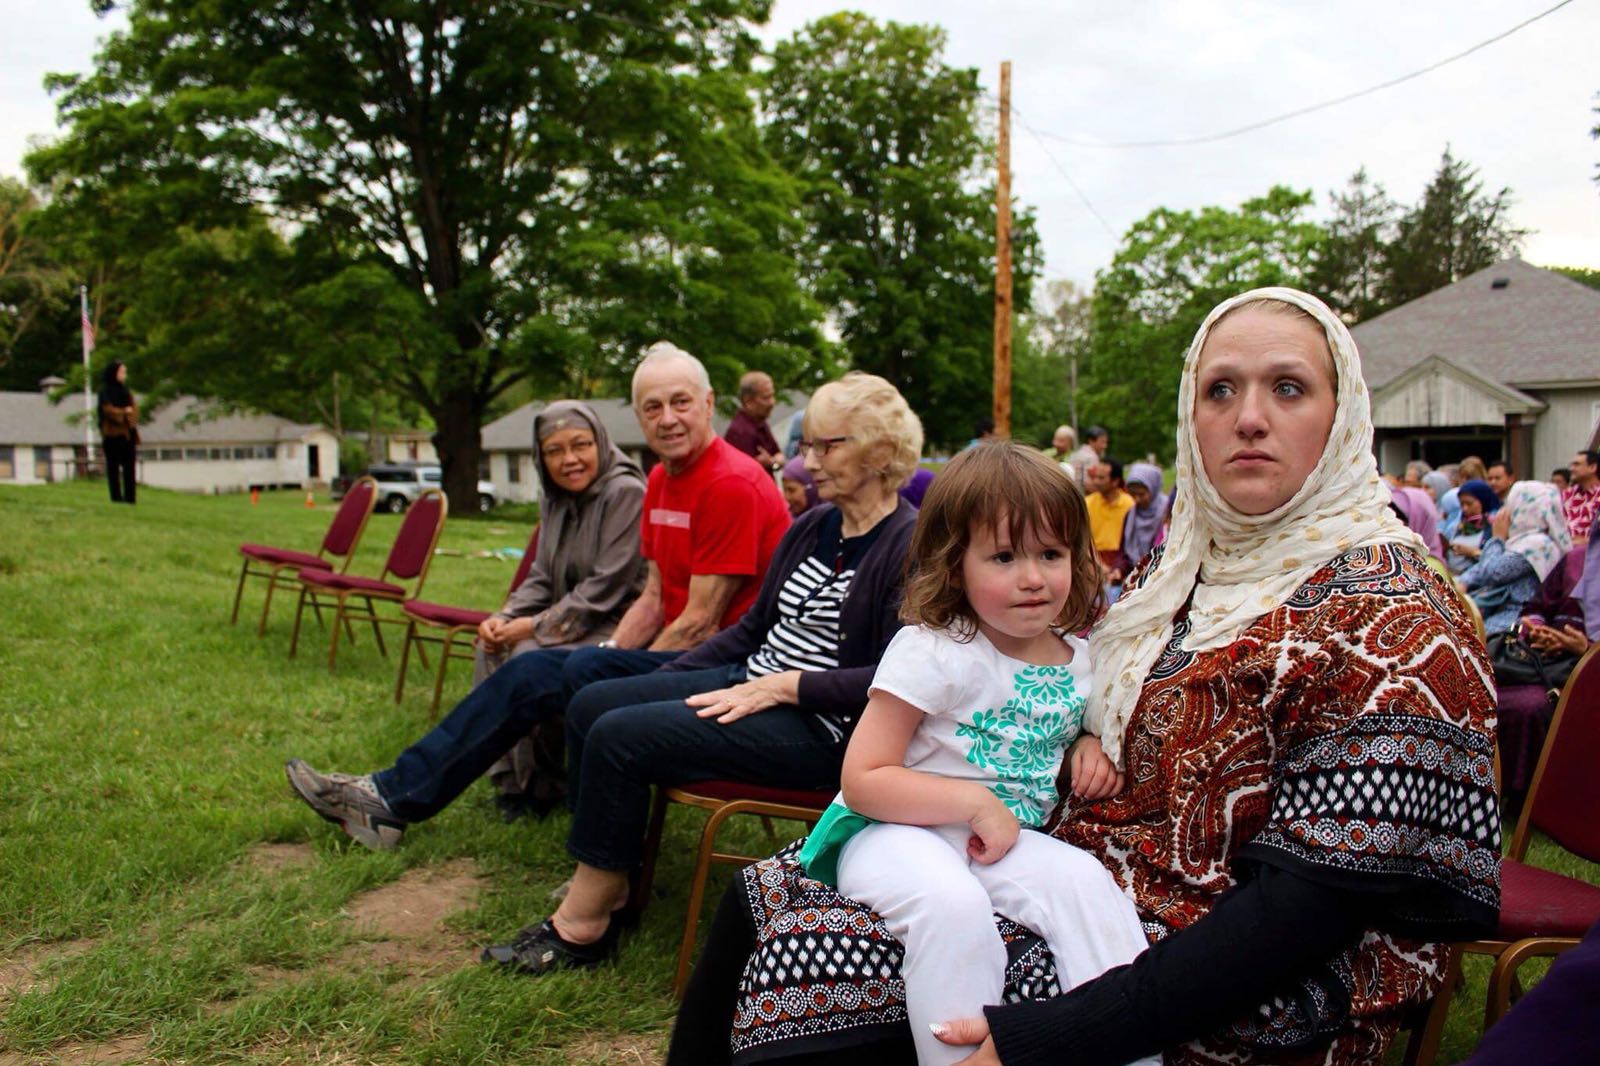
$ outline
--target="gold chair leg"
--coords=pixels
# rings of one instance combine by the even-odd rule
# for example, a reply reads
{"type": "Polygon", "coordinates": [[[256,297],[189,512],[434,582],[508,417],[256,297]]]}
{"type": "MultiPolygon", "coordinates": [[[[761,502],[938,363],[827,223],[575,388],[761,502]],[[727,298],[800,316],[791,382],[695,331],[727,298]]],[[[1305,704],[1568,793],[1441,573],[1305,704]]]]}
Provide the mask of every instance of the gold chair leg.
{"type": "MultiPolygon", "coordinates": [[[[330,672],[334,672],[341,625],[348,626],[348,621],[346,617],[346,606],[347,596],[342,593],[338,596],[335,612],[334,623],[332,627],[329,650],[328,665],[330,672]]],[[[350,639],[354,643],[353,632],[350,639]]]]}
{"type": "Polygon", "coordinates": [[[387,658],[387,650],[381,632],[380,620],[377,615],[374,601],[369,597],[365,597],[369,620],[372,627],[376,643],[382,657],[387,658]]]}
{"type": "Polygon", "coordinates": [[[289,657],[293,659],[296,655],[301,626],[302,618],[308,590],[302,585],[300,589],[292,632],[289,657]]]}
{"type": "Polygon", "coordinates": [[[450,657],[450,650],[455,634],[455,627],[447,630],[442,642],[430,709],[430,720],[438,717],[442,696],[442,689],[448,668],[450,657]]]}
{"type": "Polygon", "coordinates": [[[403,642],[394,700],[398,704],[402,701],[403,693],[407,678],[409,654],[416,632],[416,621],[408,620],[407,629],[403,642]]]}
{"type": "Polygon", "coordinates": [[[1444,967],[1444,981],[1429,1007],[1422,1025],[1413,1029],[1408,1040],[1403,1062],[1405,1066],[1432,1066],[1436,1057],[1455,991],[1461,963],[1461,948],[1447,945],[1444,967]]]}
{"type": "Polygon", "coordinates": [[[731,804],[718,808],[710,813],[703,830],[687,905],[683,937],[678,955],[673,988],[675,997],[681,1000],[689,974],[701,910],[718,831],[725,820],[740,811],[731,804]]]}
{"type": "Polygon", "coordinates": [[[243,562],[236,590],[236,594],[230,619],[230,624],[236,624],[243,590],[249,570],[249,560],[247,556],[243,562]]]}

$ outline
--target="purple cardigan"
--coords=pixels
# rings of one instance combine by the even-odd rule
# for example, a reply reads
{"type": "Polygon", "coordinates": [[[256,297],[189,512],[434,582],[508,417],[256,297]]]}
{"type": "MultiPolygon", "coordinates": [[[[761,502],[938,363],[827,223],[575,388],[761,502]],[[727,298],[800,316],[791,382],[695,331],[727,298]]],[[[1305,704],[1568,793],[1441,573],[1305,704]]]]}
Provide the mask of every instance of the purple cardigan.
{"type": "MultiPolygon", "coordinates": [[[[801,673],[799,680],[799,706],[806,711],[855,717],[866,707],[868,691],[883,651],[902,624],[897,616],[902,598],[905,561],[918,510],[902,498],[896,510],[883,520],[882,532],[860,560],[840,611],[839,668],[801,673]]],[[[778,545],[758,595],[741,620],[659,669],[668,671],[708,669],[744,661],[761,646],[778,618],[778,594],[786,580],[816,548],[820,518],[834,508],[826,503],[799,516],[778,545]]]]}

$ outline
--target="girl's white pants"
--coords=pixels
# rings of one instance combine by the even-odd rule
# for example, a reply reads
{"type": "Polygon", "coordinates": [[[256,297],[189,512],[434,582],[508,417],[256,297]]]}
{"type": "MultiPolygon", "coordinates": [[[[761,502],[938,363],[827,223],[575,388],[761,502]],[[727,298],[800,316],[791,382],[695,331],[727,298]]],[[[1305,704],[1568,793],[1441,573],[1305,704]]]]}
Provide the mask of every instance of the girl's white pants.
{"type": "Polygon", "coordinates": [[[971,830],[965,825],[920,827],[878,822],[860,831],[843,848],[838,865],[840,892],[874,909],[904,947],[903,973],[910,1024],[921,1066],[957,1063],[975,1049],[944,1045],[931,1032],[930,1023],[981,1016],[983,1006],[1001,1003],[1007,954],[992,917],[997,911],[1041,935],[1049,944],[1063,992],[1130,960],[1148,947],[1133,904],[1095,857],[1045,834],[1024,830],[1013,848],[997,862],[985,866],[969,858],[966,849],[971,830]]]}

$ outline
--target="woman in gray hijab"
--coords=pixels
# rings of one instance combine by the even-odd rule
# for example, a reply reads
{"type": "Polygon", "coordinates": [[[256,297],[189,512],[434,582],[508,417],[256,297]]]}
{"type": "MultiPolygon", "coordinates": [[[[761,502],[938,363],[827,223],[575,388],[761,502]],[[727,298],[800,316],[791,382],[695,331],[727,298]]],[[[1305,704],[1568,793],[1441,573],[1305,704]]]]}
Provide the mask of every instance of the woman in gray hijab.
{"type": "MultiPolygon", "coordinates": [[[[524,581],[509,596],[503,606],[479,627],[475,684],[512,656],[535,648],[591,645],[605,639],[642,588],[646,567],[640,551],[640,524],[646,477],[637,463],[612,444],[604,426],[589,405],[575,401],[555,401],[540,412],[534,420],[534,448],[542,492],[541,521],[536,557],[524,581]]],[[[546,739],[536,730],[489,770],[502,792],[501,805],[508,817],[547,807],[560,800],[560,772],[560,750],[540,753],[546,739]]],[[[549,741],[560,745],[560,723],[550,733],[549,741]]]]}

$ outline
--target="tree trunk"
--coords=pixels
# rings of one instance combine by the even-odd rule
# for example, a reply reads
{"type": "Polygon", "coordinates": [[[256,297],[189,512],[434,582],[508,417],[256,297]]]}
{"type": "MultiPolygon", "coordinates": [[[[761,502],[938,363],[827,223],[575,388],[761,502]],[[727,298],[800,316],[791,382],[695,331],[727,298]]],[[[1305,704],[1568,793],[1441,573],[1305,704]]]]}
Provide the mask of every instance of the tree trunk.
{"type": "Polygon", "coordinates": [[[442,466],[444,488],[451,512],[459,514],[473,514],[479,511],[478,474],[482,453],[480,429],[482,412],[478,399],[470,388],[444,395],[441,405],[432,411],[437,429],[432,438],[442,466]]]}

